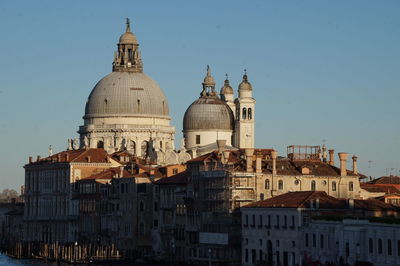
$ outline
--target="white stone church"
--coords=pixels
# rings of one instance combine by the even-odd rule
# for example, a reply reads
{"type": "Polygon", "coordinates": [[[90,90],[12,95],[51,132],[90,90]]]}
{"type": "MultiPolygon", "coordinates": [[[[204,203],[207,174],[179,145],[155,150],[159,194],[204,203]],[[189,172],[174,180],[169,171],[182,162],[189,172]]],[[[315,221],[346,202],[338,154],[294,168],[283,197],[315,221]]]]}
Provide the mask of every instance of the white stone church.
{"type": "Polygon", "coordinates": [[[176,163],[182,163],[190,159],[217,149],[216,140],[223,140],[230,149],[241,148],[254,148],[255,100],[252,96],[252,86],[249,81],[246,72],[238,88],[238,97],[234,100],[234,92],[227,78],[218,96],[215,88],[216,84],[207,65],[207,73],[202,84],[203,88],[198,99],[191,104],[185,113],[183,123],[183,142],[178,152],[174,149],[175,129],[170,123],[168,100],[160,86],[150,77],[143,72],[143,64],[137,38],[131,31],[129,20],[127,18],[126,31],[120,37],[114,57],[112,73],[101,79],[95,86],[89,96],[85,106],[84,125],[79,127],[80,141],[80,147],[103,148],[109,153],[126,150],[142,158],[148,158],[160,165],[176,163]]]}

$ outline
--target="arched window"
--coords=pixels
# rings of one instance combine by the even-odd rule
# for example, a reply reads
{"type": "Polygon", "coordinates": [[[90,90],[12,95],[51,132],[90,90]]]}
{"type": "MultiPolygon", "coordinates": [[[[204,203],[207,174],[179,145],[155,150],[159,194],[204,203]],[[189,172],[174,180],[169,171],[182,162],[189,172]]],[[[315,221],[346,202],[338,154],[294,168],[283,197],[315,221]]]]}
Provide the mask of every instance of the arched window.
{"type": "Polygon", "coordinates": [[[134,141],[130,141],[129,144],[129,150],[132,154],[136,154],[136,143],[134,141]]]}
{"type": "Polygon", "coordinates": [[[278,188],[279,190],[283,190],[283,182],[284,181],[280,180],[278,182],[278,188]]]}
{"type": "Polygon", "coordinates": [[[252,118],[252,108],[248,108],[248,120],[251,120],[252,118]]]}
{"type": "Polygon", "coordinates": [[[104,148],[104,142],[102,141],[98,141],[97,144],[97,148],[104,148]]]}
{"type": "Polygon", "coordinates": [[[349,182],[349,189],[348,187],[349,191],[353,191],[354,187],[353,182],[349,182]]]}
{"type": "Polygon", "coordinates": [[[246,115],[247,113],[246,108],[243,108],[242,111],[242,119],[246,119],[246,115]]]}
{"type": "Polygon", "coordinates": [[[144,210],[144,203],[142,202],[141,201],[139,205],[139,209],[142,213],[144,210]]]}
{"type": "Polygon", "coordinates": [[[334,180],[332,183],[332,191],[336,191],[337,190],[336,183],[334,180]]]}
{"type": "Polygon", "coordinates": [[[313,180],[311,183],[311,191],[316,191],[316,182],[313,180]]]}
{"type": "Polygon", "coordinates": [[[146,158],[148,154],[148,143],[147,141],[143,141],[141,145],[141,156],[144,158],[146,158]]]}
{"type": "Polygon", "coordinates": [[[265,189],[270,189],[270,181],[271,180],[267,179],[265,181],[265,189]]]}

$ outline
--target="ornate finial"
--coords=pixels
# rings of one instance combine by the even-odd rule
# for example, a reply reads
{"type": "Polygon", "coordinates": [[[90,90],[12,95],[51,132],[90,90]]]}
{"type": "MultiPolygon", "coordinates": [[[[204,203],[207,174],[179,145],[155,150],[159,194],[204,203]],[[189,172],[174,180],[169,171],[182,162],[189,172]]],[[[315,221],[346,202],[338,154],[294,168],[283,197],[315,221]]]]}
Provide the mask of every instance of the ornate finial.
{"type": "Polygon", "coordinates": [[[130,22],[129,18],[126,18],[126,32],[131,32],[130,23],[130,22]]]}
{"type": "Polygon", "coordinates": [[[248,79],[247,74],[247,69],[244,69],[243,81],[246,81],[246,83],[248,79]]]}
{"type": "Polygon", "coordinates": [[[211,72],[210,67],[211,66],[207,65],[207,76],[211,76],[211,72]]]}
{"type": "Polygon", "coordinates": [[[224,86],[230,86],[228,76],[228,74],[224,75],[226,76],[225,83],[224,81],[224,86]]]}

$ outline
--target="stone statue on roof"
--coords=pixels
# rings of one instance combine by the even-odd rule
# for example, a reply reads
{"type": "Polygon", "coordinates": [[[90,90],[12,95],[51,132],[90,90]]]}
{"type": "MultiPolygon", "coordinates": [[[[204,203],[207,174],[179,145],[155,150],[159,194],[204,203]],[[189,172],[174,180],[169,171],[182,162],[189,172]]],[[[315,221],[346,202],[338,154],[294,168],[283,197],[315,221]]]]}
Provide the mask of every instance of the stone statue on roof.
{"type": "Polygon", "coordinates": [[[68,139],[68,148],[66,149],[71,150],[72,150],[72,139],[68,139]]]}
{"type": "Polygon", "coordinates": [[[89,147],[89,141],[87,136],[85,134],[84,138],[83,142],[84,140],[84,148],[88,149],[89,147]]]}
{"type": "Polygon", "coordinates": [[[73,141],[73,149],[75,150],[79,149],[78,139],[75,137],[73,141]]]}

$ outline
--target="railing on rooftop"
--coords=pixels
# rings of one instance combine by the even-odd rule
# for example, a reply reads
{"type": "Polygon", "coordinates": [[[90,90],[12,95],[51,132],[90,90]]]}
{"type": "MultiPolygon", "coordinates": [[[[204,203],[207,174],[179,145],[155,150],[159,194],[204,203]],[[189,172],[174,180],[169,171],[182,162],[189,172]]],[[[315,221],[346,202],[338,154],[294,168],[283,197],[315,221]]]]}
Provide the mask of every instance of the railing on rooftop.
{"type": "Polygon", "coordinates": [[[290,160],[300,160],[315,161],[320,160],[321,156],[321,147],[319,146],[299,145],[291,145],[287,147],[287,155],[290,160]]]}

